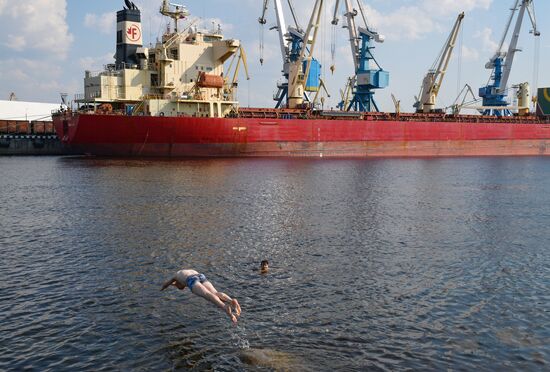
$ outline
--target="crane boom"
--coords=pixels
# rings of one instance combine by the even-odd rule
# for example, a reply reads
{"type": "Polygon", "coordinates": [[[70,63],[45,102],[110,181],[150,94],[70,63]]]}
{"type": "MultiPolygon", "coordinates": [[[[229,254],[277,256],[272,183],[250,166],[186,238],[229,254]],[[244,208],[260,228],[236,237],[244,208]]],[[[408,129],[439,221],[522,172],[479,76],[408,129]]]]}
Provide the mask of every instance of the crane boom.
{"type": "Polygon", "coordinates": [[[353,8],[350,0],[345,0],[346,12],[345,16],[347,20],[348,25],[348,29],[352,54],[355,68],[356,71],[359,67],[359,60],[358,62],[359,54],[359,45],[360,39],[358,38],[357,29],[355,21],[355,17],[357,13],[353,8]]]}
{"type": "MultiPolygon", "coordinates": [[[[515,55],[518,50],[517,47],[521,30],[522,24],[526,10],[533,6],[532,0],[524,0],[520,9],[518,17],[512,37],[512,40],[509,46],[508,51],[506,55],[506,60],[504,66],[504,70],[503,75],[499,89],[499,93],[504,93],[506,89],[511,72],[515,55]]],[[[534,32],[538,33],[536,22],[532,16],[531,19],[534,32]]]]}
{"type": "MultiPolygon", "coordinates": [[[[274,0],[274,4],[277,21],[277,27],[282,58],[284,63],[288,63],[288,50],[286,38],[285,36],[288,32],[281,2],[280,0],[274,0]]],[[[264,25],[267,23],[266,16],[267,11],[269,7],[269,0],[264,0],[263,5],[263,9],[261,17],[258,20],[260,24],[264,25]]]]}
{"type": "Polygon", "coordinates": [[[261,24],[265,24],[267,22],[265,17],[269,6],[269,0],[264,0],[263,3],[263,7],[262,14],[259,19],[259,23],[261,24]]]}
{"type": "Polygon", "coordinates": [[[435,111],[435,106],[438,95],[448,68],[449,63],[451,59],[465,14],[463,12],[459,14],[451,32],[444,46],[440,55],[434,64],[438,67],[430,69],[424,78],[420,93],[414,106],[417,110],[417,112],[423,112],[427,113],[435,111]]]}
{"type": "Polygon", "coordinates": [[[519,2],[522,0],[515,0],[515,4],[513,6],[510,10],[511,11],[506,25],[505,30],[502,36],[496,53],[492,60],[489,64],[493,63],[491,67],[489,68],[494,68],[494,59],[500,56],[506,57],[506,53],[504,55],[502,50],[507,37],[509,32],[510,27],[514,18],[514,16],[518,8],[519,2]]]}
{"type": "Polygon", "coordinates": [[[292,2],[292,0],[287,0],[291,13],[292,16],[295,23],[296,28],[301,31],[302,31],[302,28],[299,23],[294,6],[292,2]]]}
{"type": "Polygon", "coordinates": [[[486,68],[492,69],[490,83],[486,86],[479,89],[479,95],[483,100],[483,106],[487,107],[482,113],[486,115],[507,116],[512,115],[509,109],[507,109],[508,103],[506,99],[507,95],[507,86],[511,73],[515,56],[520,49],[517,47],[526,10],[529,16],[533,28],[531,32],[535,37],[541,36],[537,26],[533,6],[534,0],[515,0],[511,13],[498,49],[495,54],[486,65],[486,68]],[[519,11],[519,12],[507,52],[502,51],[515,15],[519,11]]]}

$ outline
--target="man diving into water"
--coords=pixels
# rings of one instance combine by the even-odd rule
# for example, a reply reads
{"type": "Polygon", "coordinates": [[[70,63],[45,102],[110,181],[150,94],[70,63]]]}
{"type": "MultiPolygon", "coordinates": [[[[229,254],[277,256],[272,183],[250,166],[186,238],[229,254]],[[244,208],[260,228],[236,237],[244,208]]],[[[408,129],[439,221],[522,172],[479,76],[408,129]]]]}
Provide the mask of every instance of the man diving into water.
{"type": "Polygon", "coordinates": [[[162,291],[172,285],[183,291],[188,286],[191,292],[213,303],[219,308],[227,313],[233,323],[237,323],[237,317],[239,317],[241,313],[241,308],[237,300],[230,298],[227,294],[217,291],[213,285],[207,280],[204,274],[201,274],[194,270],[182,269],[175,274],[175,276],[164,283],[161,289],[162,291]]]}

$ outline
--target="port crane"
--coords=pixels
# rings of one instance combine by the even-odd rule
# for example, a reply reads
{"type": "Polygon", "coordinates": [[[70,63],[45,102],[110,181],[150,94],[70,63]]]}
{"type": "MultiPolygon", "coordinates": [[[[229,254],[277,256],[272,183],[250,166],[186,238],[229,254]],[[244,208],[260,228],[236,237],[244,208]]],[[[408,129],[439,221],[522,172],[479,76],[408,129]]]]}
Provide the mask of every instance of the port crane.
{"type": "Polygon", "coordinates": [[[319,90],[321,85],[324,85],[320,78],[320,64],[313,57],[314,53],[321,20],[323,13],[324,0],[316,0],[312,13],[310,21],[304,34],[304,43],[310,46],[304,45],[301,49],[299,55],[295,56],[291,55],[289,67],[288,86],[288,108],[294,109],[297,108],[303,108],[305,99],[306,91],[310,91],[319,90]]]}
{"type": "MultiPolygon", "coordinates": [[[[379,111],[378,107],[374,99],[375,89],[382,89],[387,87],[389,83],[389,73],[383,70],[374,57],[372,51],[374,48],[374,42],[379,43],[383,43],[385,39],[384,36],[375,31],[368,25],[365,11],[361,0],[356,1],[359,11],[353,8],[351,0],[343,0],[345,11],[344,15],[347,21],[347,27],[349,34],[350,43],[355,69],[355,74],[352,78],[353,96],[350,103],[345,105],[341,102],[339,106],[344,110],[349,111],[351,110],[364,112],[379,111]],[[360,12],[364,27],[358,27],[355,20],[360,12]]],[[[338,13],[341,1],[336,0],[332,24],[335,26],[339,23],[338,13]]]]}
{"type": "Polygon", "coordinates": [[[417,113],[428,113],[436,111],[435,107],[437,98],[449,65],[452,56],[465,14],[462,12],[458,17],[446,42],[440,54],[424,78],[419,94],[414,105],[417,113]]]}
{"type": "MultiPolygon", "coordinates": [[[[287,26],[284,14],[283,3],[281,0],[273,0],[277,23],[271,30],[276,29],[278,32],[280,49],[282,58],[283,66],[282,72],[283,76],[283,82],[277,84],[278,90],[274,97],[276,104],[276,108],[288,106],[290,65],[296,62],[300,57],[303,50],[308,48],[310,41],[305,37],[305,33],[298,20],[296,12],[292,0],[286,1],[294,22],[294,26],[287,26]],[[308,40],[307,44],[304,40],[308,40]]],[[[321,67],[320,63],[313,58],[310,62],[311,79],[304,92],[304,100],[310,103],[309,92],[318,92],[321,87],[320,75],[321,67]]],[[[264,0],[262,14],[258,20],[262,28],[267,22],[266,16],[270,5],[270,0],[264,0]]],[[[262,65],[264,61],[263,54],[263,27],[260,37],[260,62],[262,65]]],[[[304,63],[303,69],[307,68],[304,63]]]]}
{"type": "Polygon", "coordinates": [[[485,68],[493,70],[488,85],[479,89],[479,95],[483,101],[483,114],[497,116],[512,116],[511,111],[507,108],[508,104],[507,99],[507,86],[514,60],[515,53],[522,50],[517,47],[525,12],[527,12],[533,28],[530,32],[536,37],[540,36],[540,32],[537,27],[533,3],[533,0],[515,0],[514,6],[511,9],[511,13],[506,25],[504,33],[499,44],[496,52],[486,65],[485,68]],[[508,49],[504,51],[504,45],[509,33],[512,22],[519,9],[519,12],[508,49]]]}

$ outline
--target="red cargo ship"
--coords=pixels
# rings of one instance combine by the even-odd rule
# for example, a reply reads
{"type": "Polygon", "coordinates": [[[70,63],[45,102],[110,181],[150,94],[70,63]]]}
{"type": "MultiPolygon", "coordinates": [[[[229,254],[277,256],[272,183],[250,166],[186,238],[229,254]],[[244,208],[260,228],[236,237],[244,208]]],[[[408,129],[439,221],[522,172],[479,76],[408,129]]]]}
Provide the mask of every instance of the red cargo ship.
{"type": "Polygon", "coordinates": [[[500,120],[492,117],[472,116],[447,117],[440,115],[421,115],[365,114],[360,118],[348,118],[314,115],[305,119],[295,118],[280,119],[281,114],[293,116],[284,110],[266,113],[262,110],[241,110],[239,118],[157,117],[68,113],[56,116],[55,121],[57,130],[63,142],[70,144],[79,153],[109,156],[177,157],[239,156],[358,157],[381,156],[385,157],[424,156],[546,155],[550,155],[550,121],[534,117],[510,118],[500,120]]]}
{"type": "MultiPolygon", "coordinates": [[[[191,26],[184,33],[177,32],[177,20],[188,15],[186,8],[172,9],[165,0],[160,12],[176,21],[176,32],[167,32],[154,48],[142,48],[140,14],[133,3],[127,1],[128,8],[117,13],[118,27],[116,63],[97,75],[86,72],[84,96],[78,101],[82,106],[77,112],[65,111],[53,115],[58,137],[75,152],[103,156],[175,157],[206,157],[213,156],[236,157],[285,156],[310,157],[365,157],[550,155],[550,118],[542,114],[550,104],[550,96],[541,89],[538,115],[501,117],[472,115],[449,115],[442,113],[363,113],[315,110],[313,106],[298,102],[295,109],[241,109],[234,98],[236,83],[223,74],[223,64],[232,56],[237,56],[239,64],[244,56],[238,40],[224,40],[219,29],[211,32],[201,32],[191,26]]],[[[289,87],[289,100],[299,100],[305,91],[295,91],[289,87]]],[[[300,69],[297,80],[305,77],[300,69]]]]}

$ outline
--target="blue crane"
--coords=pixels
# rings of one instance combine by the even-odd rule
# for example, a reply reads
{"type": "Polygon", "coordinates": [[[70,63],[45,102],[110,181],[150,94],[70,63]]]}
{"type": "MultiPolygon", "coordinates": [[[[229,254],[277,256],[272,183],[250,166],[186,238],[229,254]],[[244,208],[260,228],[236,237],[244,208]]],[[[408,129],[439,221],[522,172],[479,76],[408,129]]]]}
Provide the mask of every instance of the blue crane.
{"type": "MultiPolygon", "coordinates": [[[[277,85],[278,90],[274,97],[276,104],[276,108],[284,107],[288,107],[289,95],[289,77],[291,65],[297,62],[302,54],[302,50],[307,49],[311,41],[305,42],[305,32],[299,23],[295,9],[292,0],[287,0],[288,6],[294,21],[294,26],[287,26],[284,15],[282,0],[273,0],[277,23],[272,29],[278,30],[280,51],[283,61],[283,68],[282,70],[284,81],[277,85]]],[[[309,95],[310,92],[318,92],[321,88],[321,65],[315,58],[308,62],[303,61],[302,70],[308,69],[309,73],[303,94],[303,97],[306,102],[311,102],[309,95]]],[[[267,22],[266,16],[270,4],[270,0],[263,0],[262,14],[258,21],[263,27],[267,22]]],[[[260,63],[263,64],[263,30],[260,39],[260,63]]]]}
{"type": "Polygon", "coordinates": [[[528,12],[533,28],[530,32],[537,37],[541,35],[537,28],[533,4],[533,0],[515,0],[514,6],[511,9],[511,13],[506,26],[505,31],[496,53],[485,66],[488,69],[492,70],[491,76],[488,85],[479,89],[479,95],[483,100],[483,114],[495,116],[512,116],[511,111],[507,108],[508,104],[507,99],[507,86],[516,52],[521,51],[517,47],[523,20],[526,11],[528,12]],[[511,41],[509,46],[507,52],[503,51],[504,44],[507,38],[513,20],[515,15],[519,9],[519,14],[517,18],[511,41]]]}
{"type": "MultiPolygon", "coordinates": [[[[355,74],[350,81],[353,96],[350,102],[346,104],[345,100],[338,105],[340,109],[348,111],[352,110],[363,112],[379,111],[378,107],[374,99],[375,90],[386,88],[389,84],[389,72],[383,70],[374,57],[372,52],[375,47],[373,42],[384,43],[384,37],[369,27],[361,0],[357,0],[359,12],[353,8],[351,0],[345,0],[345,11],[344,15],[347,20],[347,27],[349,32],[351,49],[355,68],[355,74]],[[360,11],[364,23],[364,27],[357,27],[355,19],[359,14],[360,11]]],[[[337,26],[338,22],[338,12],[341,0],[337,0],[335,6],[332,24],[337,26]]]]}

